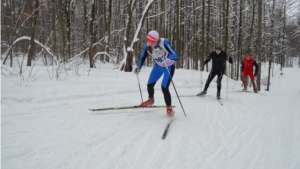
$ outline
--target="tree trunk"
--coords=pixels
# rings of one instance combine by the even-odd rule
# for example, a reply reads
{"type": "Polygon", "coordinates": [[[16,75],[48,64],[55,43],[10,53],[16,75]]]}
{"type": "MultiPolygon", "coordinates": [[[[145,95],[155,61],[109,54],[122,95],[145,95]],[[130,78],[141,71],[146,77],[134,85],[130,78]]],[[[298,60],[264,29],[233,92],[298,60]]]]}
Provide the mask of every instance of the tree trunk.
{"type": "Polygon", "coordinates": [[[285,43],[285,36],[286,20],[286,0],[284,0],[284,10],[283,15],[284,15],[283,19],[284,23],[283,29],[282,42],[282,46],[281,50],[282,52],[280,60],[281,68],[281,72],[283,67],[284,62],[282,61],[285,59],[283,59],[285,55],[285,45],[284,47],[285,43]]]}
{"type": "MultiPolygon", "coordinates": [[[[87,0],[84,0],[83,11],[83,20],[84,22],[82,35],[83,45],[83,49],[86,49],[88,46],[88,28],[89,26],[87,10],[88,2],[87,0]]],[[[83,55],[83,58],[84,60],[87,59],[87,55],[89,54],[86,54],[86,51],[83,55]]]]}
{"type": "Polygon", "coordinates": [[[208,2],[208,7],[207,11],[208,9],[207,16],[207,26],[206,24],[207,30],[206,43],[206,47],[205,51],[206,51],[205,57],[208,57],[210,53],[210,47],[209,49],[210,41],[210,28],[211,30],[210,23],[210,6],[211,2],[209,0],[208,2]]]}
{"type": "Polygon", "coordinates": [[[31,66],[31,61],[35,51],[35,44],[34,40],[35,38],[35,34],[37,22],[38,12],[39,0],[35,0],[34,3],[34,11],[35,9],[33,21],[32,23],[31,34],[31,36],[29,49],[28,51],[27,66],[31,66]]]}
{"type": "Polygon", "coordinates": [[[202,16],[201,23],[202,21],[201,36],[201,57],[200,55],[201,59],[200,58],[201,62],[201,64],[202,66],[204,62],[205,48],[204,50],[205,44],[205,39],[204,35],[205,29],[204,24],[205,26],[205,0],[202,0],[202,16]]]}
{"type": "MultiPolygon", "coordinates": [[[[57,37],[56,32],[56,20],[54,16],[58,16],[56,14],[57,5],[56,7],[57,3],[56,5],[56,0],[52,0],[53,7],[52,8],[52,28],[53,34],[52,38],[53,36],[52,42],[51,49],[56,55],[57,53],[57,46],[56,44],[57,42],[56,35],[57,37]]],[[[52,64],[53,66],[53,62],[54,58],[52,58],[51,66],[52,64]]],[[[57,60],[60,58],[56,58],[57,60]]]]}
{"type": "MultiPolygon", "coordinates": [[[[228,26],[229,10],[229,0],[227,0],[226,8],[226,12],[225,27],[225,36],[224,41],[225,39],[224,51],[227,52],[228,40],[229,40],[228,33],[228,26]]],[[[227,71],[227,62],[225,62],[225,70],[224,75],[225,73],[228,77],[229,75],[227,71]]]]}
{"type": "MultiPolygon", "coordinates": [[[[163,26],[164,20],[163,16],[165,16],[161,14],[160,17],[159,21],[160,19],[159,24],[159,32],[158,30],[159,35],[165,35],[163,31],[163,26]]],[[[165,11],[164,6],[164,0],[161,0],[160,3],[160,7],[161,11],[159,12],[164,12],[165,11]]]]}
{"type": "MultiPolygon", "coordinates": [[[[194,70],[198,70],[198,57],[197,50],[198,46],[197,41],[197,34],[196,36],[197,31],[196,28],[197,30],[196,14],[196,0],[193,0],[193,68],[194,70]]],[[[200,65],[203,65],[203,62],[201,62],[200,65]]],[[[202,71],[204,70],[201,66],[202,71]]]]}
{"type": "MultiPolygon", "coordinates": [[[[10,56],[10,67],[14,66],[13,65],[13,56],[12,51],[11,49],[10,56]]],[[[12,20],[11,22],[10,20],[10,25],[12,28],[12,24],[15,23],[15,16],[13,13],[12,20]]],[[[15,3],[11,1],[10,1],[12,9],[15,9],[15,3]]],[[[12,40],[10,44],[12,45],[12,40]]],[[[13,35],[12,37],[14,37],[13,35]]],[[[2,58],[2,55],[1,56],[2,58]]]]}
{"type": "Polygon", "coordinates": [[[270,43],[270,47],[269,52],[270,50],[269,61],[268,74],[268,78],[267,89],[265,90],[270,91],[270,81],[271,71],[271,67],[273,56],[273,46],[274,36],[273,38],[274,32],[274,18],[275,20],[274,16],[275,18],[274,12],[275,14],[275,0],[273,0],[272,16],[271,17],[271,29],[270,33],[271,37],[270,43]]]}
{"type": "MultiPolygon", "coordinates": [[[[179,54],[181,53],[180,38],[180,13],[179,9],[180,7],[179,0],[176,0],[176,5],[175,9],[176,11],[175,15],[176,13],[175,29],[175,45],[176,43],[175,49],[178,55],[179,54]]],[[[181,60],[179,57],[176,65],[176,68],[179,68],[180,66],[180,60],[181,60]]]]}
{"type": "Polygon", "coordinates": [[[63,13],[64,9],[63,11],[62,1],[58,0],[58,5],[57,3],[58,11],[58,22],[59,30],[60,44],[59,43],[61,57],[64,63],[66,63],[65,50],[65,45],[66,47],[65,40],[65,34],[64,27],[65,29],[64,19],[64,15],[63,13]]]}
{"type": "Polygon", "coordinates": [[[91,19],[89,29],[90,42],[89,47],[89,54],[90,68],[94,68],[94,64],[93,57],[95,53],[94,50],[93,45],[96,41],[96,38],[94,34],[94,26],[95,18],[96,12],[95,14],[96,8],[95,1],[93,0],[91,6],[91,19]]]}
{"type": "Polygon", "coordinates": [[[248,46],[247,48],[250,52],[252,42],[253,30],[254,21],[255,11],[255,6],[256,2],[253,0],[253,4],[252,7],[253,5],[252,15],[250,28],[250,32],[248,46]]]}
{"type": "Polygon", "coordinates": [[[243,6],[243,0],[240,0],[240,4],[239,17],[239,23],[238,30],[239,28],[238,43],[238,55],[236,63],[237,61],[237,81],[240,77],[240,75],[241,69],[239,65],[240,65],[241,58],[242,48],[242,15],[243,17],[242,13],[244,4],[243,6]]]}
{"type": "Polygon", "coordinates": [[[71,53],[71,44],[70,46],[71,42],[71,4],[70,0],[66,0],[64,7],[65,11],[66,19],[66,49],[67,59],[70,59],[71,53]]]}
{"type": "MultiPolygon", "coordinates": [[[[105,48],[106,53],[109,54],[110,48],[111,34],[110,36],[111,32],[111,26],[112,10],[112,0],[109,0],[108,9],[108,19],[106,21],[106,26],[107,26],[106,30],[107,40],[105,48]]],[[[105,60],[107,61],[105,62],[109,62],[109,57],[107,56],[105,60]]]]}
{"type": "Polygon", "coordinates": [[[262,46],[261,48],[262,44],[262,6],[263,2],[262,1],[264,0],[260,0],[258,4],[258,19],[257,42],[257,53],[258,57],[257,58],[259,69],[257,77],[257,90],[260,91],[261,91],[261,66],[262,50],[262,46]]]}
{"type": "MultiPolygon", "coordinates": [[[[236,63],[238,63],[237,58],[237,19],[238,15],[237,6],[237,0],[234,0],[233,4],[232,2],[232,7],[234,14],[233,18],[232,19],[231,29],[233,33],[233,37],[232,35],[231,38],[233,48],[231,49],[230,50],[232,55],[231,56],[235,62],[236,63]]],[[[232,79],[234,76],[236,81],[238,78],[236,73],[238,72],[236,71],[235,73],[235,69],[236,70],[240,69],[236,67],[238,65],[232,64],[235,66],[231,66],[231,75],[232,79]]]]}
{"type": "Polygon", "coordinates": [[[126,72],[131,72],[132,70],[133,51],[132,50],[128,51],[127,51],[127,47],[128,47],[130,43],[129,40],[130,32],[132,25],[132,16],[134,8],[136,4],[136,1],[132,0],[130,0],[129,4],[127,4],[127,19],[125,29],[124,49],[122,50],[126,50],[127,52],[126,62],[124,70],[126,72]]]}

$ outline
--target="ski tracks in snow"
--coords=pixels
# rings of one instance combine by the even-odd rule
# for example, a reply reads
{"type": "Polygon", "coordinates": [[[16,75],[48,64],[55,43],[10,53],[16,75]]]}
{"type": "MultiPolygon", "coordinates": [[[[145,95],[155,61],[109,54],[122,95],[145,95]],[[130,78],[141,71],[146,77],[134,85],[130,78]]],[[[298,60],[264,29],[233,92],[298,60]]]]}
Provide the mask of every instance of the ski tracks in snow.
{"type": "MultiPolygon", "coordinates": [[[[228,99],[222,99],[224,106],[220,105],[214,96],[216,86],[211,86],[209,92],[213,97],[197,98],[182,97],[181,100],[187,114],[186,118],[177,99],[173,98],[176,113],[175,118],[170,127],[168,137],[164,140],[160,139],[169,120],[164,109],[140,109],[109,111],[105,113],[88,111],[87,108],[97,108],[115,106],[118,101],[125,105],[140,101],[131,99],[121,100],[125,98],[134,98],[140,99],[138,94],[131,91],[125,91],[118,93],[109,93],[102,96],[60,98],[59,100],[32,101],[21,103],[10,113],[10,105],[14,105],[13,100],[7,99],[3,101],[6,105],[2,114],[2,158],[4,162],[3,167],[10,168],[43,168],[47,169],[58,168],[70,169],[77,168],[102,169],[110,168],[119,169],[169,169],[180,169],[184,168],[193,169],[220,169],[264,169],[268,168],[277,169],[290,169],[299,168],[300,164],[299,160],[300,138],[299,128],[300,120],[300,100],[299,91],[300,82],[291,83],[291,78],[298,77],[300,72],[285,72],[293,77],[284,76],[272,86],[271,90],[276,90],[280,92],[271,92],[266,96],[237,92],[229,93],[228,99]],[[279,91],[287,91],[286,95],[279,91]],[[51,102],[45,106],[43,102],[51,102]]],[[[164,103],[161,93],[157,92],[156,104],[164,103]]],[[[187,87],[190,93],[196,92],[187,87]]]]}

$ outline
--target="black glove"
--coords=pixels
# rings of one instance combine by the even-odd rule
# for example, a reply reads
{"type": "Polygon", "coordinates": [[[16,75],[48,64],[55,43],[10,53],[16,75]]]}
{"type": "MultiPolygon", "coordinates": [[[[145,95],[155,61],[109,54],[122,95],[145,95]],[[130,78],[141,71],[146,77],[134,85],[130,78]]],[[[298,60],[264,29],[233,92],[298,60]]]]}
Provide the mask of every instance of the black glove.
{"type": "Polygon", "coordinates": [[[140,70],[139,66],[138,68],[137,66],[134,70],[134,72],[137,76],[139,74],[140,70]]]}
{"type": "Polygon", "coordinates": [[[254,77],[257,77],[257,73],[254,73],[254,77]]]}
{"type": "Polygon", "coordinates": [[[231,63],[232,65],[233,61],[233,60],[230,56],[229,59],[229,63],[231,63]]]}

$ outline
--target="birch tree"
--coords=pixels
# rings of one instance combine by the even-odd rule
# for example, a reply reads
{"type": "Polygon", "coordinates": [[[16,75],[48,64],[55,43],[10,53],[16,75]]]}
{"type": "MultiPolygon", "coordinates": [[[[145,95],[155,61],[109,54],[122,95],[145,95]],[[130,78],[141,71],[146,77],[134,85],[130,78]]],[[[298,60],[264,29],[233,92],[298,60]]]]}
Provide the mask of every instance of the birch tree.
{"type": "Polygon", "coordinates": [[[130,45],[129,39],[130,29],[131,31],[132,16],[135,4],[136,4],[136,1],[134,0],[130,0],[128,5],[127,12],[127,18],[125,30],[124,42],[123,46],[124,54],[124,58],[121,64],[121,69],[119,70],[123,70],[123,68],[125,72],[131,72],[132,70],[132,60],[134,52],[133,51],[135,45],[138,40],[137,38],[145,19],[145,16],[154,0],[149,0],[144,10],[136,31],[135,32],[135,33],[130,45]]]}

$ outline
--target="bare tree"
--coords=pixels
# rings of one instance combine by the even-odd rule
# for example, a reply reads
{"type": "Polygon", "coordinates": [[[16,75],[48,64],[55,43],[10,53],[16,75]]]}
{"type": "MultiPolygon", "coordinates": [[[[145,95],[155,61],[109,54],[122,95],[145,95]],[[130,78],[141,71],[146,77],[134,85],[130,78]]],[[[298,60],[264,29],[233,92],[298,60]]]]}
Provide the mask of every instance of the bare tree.
{"type": "MultiPolygon", "coordinates": [[[[56,16],[57,11],[55,10],[57,9],[56,4],[57,6],[56,0],[52,0],[52,5],[53,3],[52,10],[52,28],[53,34],[52,39],[53,37],[52,41],[51,50],[55,53],[57,53],[57,40],[56,37],[57,39],[56,31],[57,33],[56,29],[57,25],[56,27],[56,20],[54,16],[56,16]]],[[[52,63],[53,65],[53,60],[54,58],[52,58],[52,63]]],[[[58,59],[60,58],[55,58],[57,59],[58,59]]]]}
{"type": "Polygon", "coordinates": [[[243,17],[242,13],[243,15],[242,9],[243,11],[243,0],[240,0],[240,4],[239,17],[239,22],[238,31],[239,29],[238,38],[238,55],[236,59],[237,67],[237,71],[236,69],[237,73],[236,73],[237,75],[237,80],[239,79],[241,70],[239,65],[240,65],[241,58],[242,48],[242,15],[243,17]]]}
{"type": "Polygon", "coordinates": [[[202,24],[201,29],[201,53],[200,60],[202,66],[204,62],[205,49],[204,46],[205,48],[205,35],[204,37],[205,33],[205,0],[202,0],[202,13],[201,24],[202,22],[201,26],[202,24]]]}
{"type": "Polygon", "coordinates": [[[96,42],[96,38],[94,32],[94,26],[96,13],[95,8],[96,10],[96,4],[94,0],[92,0],[91,5],[91,13],[89,27],[89,36],[90,40],[89,45],[89,58],[90,68],[94,68],[94,62],[93,58],[95,53],[94,48],[94,43],[96,42]]]}
{"type": "Polygon", "coordinates": [[[259,0],[258,5],[257,14],[258,12],[258,22],[257,39],[257,53],[258,57],[257,58],[259,69],[257,77],[257,88],[259,92],[261,89],[261,66],[262,50],[261,52],[262,48],[261,45],[262,47],[262,12],[263,12],[262,10],[263,0],[259,0]]]}
{"type": "MultiPolygon", "coordinates": [[[[23,1],[1,0],[1,46],[4,65],[8,59],[12,67],[16,53],[31,57],[42,55],[44,60],[51,59],[53,64],[72,65],[76,58],[80,64],[85,64],[88,59],[91,67],[95,67],[95,57],[101,55],[100,60],[104,63],[113,61],[114,66],[120,65],[120,70],[132,71],[133,61],[137,60],[141,53],[140,49],[145,45],[144,41],[145,35],[151,29],[157,29],[161,37],[166,36],[173,44],[180,57],[176,68],[199,69],[199,63],[203,64],[203,60],[209,53],[215,43],[223,43],[225,51],[233,56],[236,64],[231,69],[232,77],[240,78],[240,62],[243,52],[249,48],[253,54],[258,56],[258,64],[268,61],[270,53],[266,53],[272,47],[272,63],[280,63],[284,68],[285,56],[291,56],[286,58],[286,63],[291,62],[291,58],[300,53],[299,40],[299,30],[300,20],[298,16],[289,17],[290,11],[297,9],[296,0],[287,1],[281,0],[275,4],[274,10],[272,1],[260,0],[235,0],[231,1],[205,0],[198,1],[194,0],[166,0],[156,1],[152,0],[144,1],[131,0],[127,1],[115,0],[102,0],[98,1],[80,0],[57,0],[45,1],[29,0],[23,1]],[[39,2],[40,9],[34,9],[33,2],[39,2]]],[[[144,65],[151,66],[154,62],[149,56],[144,65]]],[[[28,63],[33,59],[28,58],[28,63]]]]}
{"type": "MultiPolygon", "coordinates": [[[[104,38],[105,42],[105,52],[108,53],[109,53],[110,49],[111,30],[111,26],[112,12],[112,0],[109,0],[108,3],[108,17],[107,14],[107,7],[106,0],[103,0],[103,20],[104,30],[105,40],[104,38]]],[[[106,62],[109,62],[109,58],[107,57],[105,58],[106,62]]]]}
{"type": "Polygon", "coordinates": [[[59,44],[60,54],[62,59],[64,63],[66,63],[65,50],[66,43],[65,40],[65,28],[64,30],[65,26],[63,8],[62,1],[58,0],[57,9],[58,7],[58,18],[59,36],[60,42],[59,40],[60,46],[59,44]]]}
{"type": "Polygon", "coordinates": [[[34,15],[31,31],[31,36],[30,43],[28,51],[27,66],[31,66],[31,61],[35,51],[35,45],[34,41],[36,29],[37,24],[38,12],[39,0],[34,0],[34,2],[32,3],[34,6],[34,11],[35,9],[34,15]]]}
{"type": "MultiPolygon", "coordinates": [[[[198,46],[197,41],[197,29],[196,14],[196,2],[198,1],[194,0],[193,1],[193,68],[194,70],[198,70],[198,61],[197,46],[198,46]]],[[[205,69],[201,67],[202,71],[205,69]]],[[[202,61],[201,64],[203,63],[202,61]]]]}
{"type": "Polygon", "coordinates": [[[255,12],[256,0],[253,0],[252,2],[252,6],[253,10],[252,8],[252,14],[251,21],[249,38],[247,49],[250,50],[252,42],[253,31],[254,23],[255,12]]]}
{"type": "Polygon", "coordinates": [[[270,81],[271,71],[271,67],[273,56],[273,49],[274,33],[274,17],[275,19],[274,15],[275,17],[274,11],[275,13],[275,0],[273,0],[272,14],[270,20],[271,18],[271,26],[270,30],[271,28],[270,32],[271,36],[269,51],[270,52],[269,55],[269,61],[268,74],[268,78],[267,89],[265,90],[269,91],[270,89],[270,81]]]}
{"type": "Polygon", "coordinates": [[[283,19],[282,17],[284,24],[283,24],[282,39],[282,45],[281,49],[282,53],[280,58],[281,72],[284,65],[285,48],[285,37],[286,21],[286,2],[287,4],[286,0],[284,0],[284,6],[283,19]]]}
{"type": "Polygon", "coordinates": [[[132,17],[133,12],[136,1],[130,0],[127,11],[128,19],[126,23],[125,33],[124,42],[124,52],[126,60],[126,64],[124,64],[121,66],[121,70],[123,70],[123,67],[125,72],[131,72],[132,70],[132,62],[134,51],[133,53],[134,45],[135,47],[137,41],[137,37],[144,22],[145,18],[145,16],[154,0],[149,0],[143,12],[142,18],[140,20],[139,25],[137,29],[131,42],[131,45],[129,45],[129,36],[131,27],[132,17]]]}

